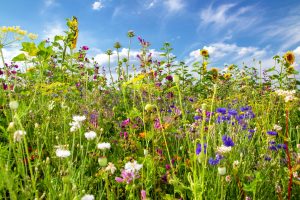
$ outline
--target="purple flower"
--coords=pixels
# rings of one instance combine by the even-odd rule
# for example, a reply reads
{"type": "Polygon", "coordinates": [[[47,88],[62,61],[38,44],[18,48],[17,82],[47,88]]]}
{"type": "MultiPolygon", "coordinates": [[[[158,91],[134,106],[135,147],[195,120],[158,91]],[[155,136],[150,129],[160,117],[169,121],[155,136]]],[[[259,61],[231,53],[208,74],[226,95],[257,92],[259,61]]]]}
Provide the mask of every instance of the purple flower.
{"type": "Polygon", "coordinates": [[[170,75],[169,75],[165,78],[169,81],[173,81],[173,77],[170,75]]]}
{"type": "Polygon", "coordinates": [[[172,167],[168,164],[165,165],[166,170],[170,170],[171,168],[172,167]]]}
{"type": "Polygon", "coordinates": [[[129,118],[127,119],[123,121],[122,120],[121,127],[124,128],[130,123],[130,119],[129,118]]]}
{"type": "Polygon", "coordinates": [[[89,51],[89,47],[87,46],[83,46],[82,49],[83,50],[87,51],[88,49],[89,51]]]}
{"type": "Polygon", "coordinates": [[[278,133],[275,131],[267,131],[267,134],[273,136],[277,136],[278,133]]]}
{"type": "Polygon", "coordinates": [[[278,143],[277,148],[281,149],[279,148],[286,149],[287,148],[286,144],[279,144],[278,143]]]}
{"type": "Polygon", "coordinates": [[[222,138],[223,144],[228,147],[232,146],[233,147],[234,146],[234,142],[233,141],[229,136],[225,135],[223,135],[222,138]]]}
{"type": "Polygon", "coordinates": [[[214,165],[212,166],[219,164],[220,162],[220,160],[216,158],[217,159],[209,158],[209,161],[208,161],[210,165],[214,165]]]}
{"type": "Polygon", "coordinates": [[[239,113],[235,110],[233,109],[229,109],[231,110],[228,110],[228,114],[232,116],[235,116],[239,113]]]}
{"type": "MultiPolygon", "coordinates": [[[[201,144],[198,143],[197,146],[196,150],[196,154],[199,155],[201,153],[202,149],[201,144]]],[[[206,153],[207,144],[205,142],[204,147],[204,153],[206,153]]]]}
{"type": "Polygon", "coordinates": [[[141,190],[141,196],[142,200],[146,200],[147,199],[146,196],[146,191],[145,190],[141,190]]]}
{"type": "Polygon", "coordinates": [[[277,151],[277,147],[273,145],[271,145],[270,147],[269,145],[269,150],[273,151],[277,151]]]}
{"type": "Polygon", "coordinates": [[[248,111],[252,109],[251,106],[244,106],[246,107],[242,107],[239,109],[243,112],[248,111]]]}
{"type": "Polygon", "coordinates": [[[272,158],[267,155],[265,155],[264,160],[266,161],[270,161],[271,159],[272,158]]]}
{"type": "Polygon", "coordinates": [[[139,178],[140,177],[133,172],[128,172],[125,170],[124,169],[121,173],[121,176],[123,177],[116,177],[115,180],[120,183],[121,182],[126,182],[128,184],[132,182],[132,180],[137,179],[135,178],[139,178]]]}
{"type": "Polygon", "coordinates": [[[226,114],[226,108],[217,108],[216,111],[217,112],[222,114],[226,114]]]}

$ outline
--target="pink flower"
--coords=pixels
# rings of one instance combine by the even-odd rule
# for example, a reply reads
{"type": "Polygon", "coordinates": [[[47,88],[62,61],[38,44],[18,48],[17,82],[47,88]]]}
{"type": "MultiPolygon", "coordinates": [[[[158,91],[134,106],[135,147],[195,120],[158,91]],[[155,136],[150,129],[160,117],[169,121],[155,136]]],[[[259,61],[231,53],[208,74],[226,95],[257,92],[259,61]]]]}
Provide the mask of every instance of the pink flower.
{"type": "Polygon", "coordinates": [[[83,45],[82,50],[86,50],[84,51],[89,50],[89,47],[88,46],[84,46],[83,45]]]}
{"type": "Polygon", "coordinates": [[[141,194],[142,200],[146,200],[146,191],[145,190],[141,190],[141,194]]]}

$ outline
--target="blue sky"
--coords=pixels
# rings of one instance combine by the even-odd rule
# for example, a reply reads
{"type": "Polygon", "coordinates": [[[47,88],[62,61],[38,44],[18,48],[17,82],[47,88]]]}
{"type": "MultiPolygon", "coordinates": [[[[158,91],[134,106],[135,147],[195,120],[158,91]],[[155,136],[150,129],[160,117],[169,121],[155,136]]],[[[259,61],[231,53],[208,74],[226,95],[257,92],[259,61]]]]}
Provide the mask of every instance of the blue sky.
{"type": "MultiPolygon", "coordinates": [[[[300,59],[300,0],[272,0],[256,1],[252,0],[234,1],[217,0],[213,1],[195,0],[27,0],[1,1],[0,26],[20,25],[23,29],[39,34],[39,39],[45,39],[61,33],[66,29],[65,19],[75,15],[79,20],[79,45],[88,45],[91,49],[90,53],[97,58],[100,64],[105,64],[106,59],[102,52],[113,46],[114,42],[119,41],[126,49],[128,42],[126,35],[128,30],[134,30],[136,34],[151,42],[151,48],[154,55],[158,55],[163,42],[171,42],[174,48],[174,54],[180,59],[190,63],[200,58],[198,49],[207,48],[211,55],[211,64],[217,67],[223,67],[224,63],[235,63],[240,64],[244,61],[250,64],[253,58],[263,61],[266,67],[272,65],[272,56],[278,53],[282,53],[287,50],[291,50],[295,52],[298,63],[300,59]]],[[[136,37],[133,42],[133,58],[139,49],[136,37]]],[[[7,48],[6,53],[10,56],[14,51],[7,48]]],[[[125,56],[127,49],[122,50],[125,56]]]]}

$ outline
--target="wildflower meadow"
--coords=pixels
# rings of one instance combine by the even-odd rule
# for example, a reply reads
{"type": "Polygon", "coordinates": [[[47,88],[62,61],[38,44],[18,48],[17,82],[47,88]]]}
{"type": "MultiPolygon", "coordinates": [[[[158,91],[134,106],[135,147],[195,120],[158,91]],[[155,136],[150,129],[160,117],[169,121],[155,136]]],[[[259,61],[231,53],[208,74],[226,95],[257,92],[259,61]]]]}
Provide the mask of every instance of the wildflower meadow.
{"type": "Polygon", "coordinates": [[[231,63],[222,68],[211,67],[210,52],[206,48],[198,52],[199,61],[189,65],[175,58],[171,43],[162,44],[160,59],[155,58],[149,50],[151,43],[133,31],[128,31],[128,56],[120,56],[120,50],[123,44],[117,42],[105,52],[109,62],[103,66],[89,55],[90,46],[77,46],[79,20],[75,17],[68,19],[65,28],[65,34],[57,35],[49,40],[38,41],[38,35],[26,31],[16,26],[0,27],[0,193],[1,199],[60,199],[73,200],[116,199],[147,200],[154,199],[163,200],[245,199],[249,200],[288,199],[300,199],[300,125],[299,76],[294,64],[297,58],[291,50],[274,56],[273,66],[262,66],[260,63],[240,66],[231,63]],[[3,50],[6,46],[16,43],[21,45],[21,53],[8,62],[3,61],[6,55],[3,50]],[[136,55],[139,62],[132,62],[130,55],[131,43],[138,43],[141,51],[136,55]],[[117,54],[117,64],[113,65],[110,61],[112,54],[117,54]]]}

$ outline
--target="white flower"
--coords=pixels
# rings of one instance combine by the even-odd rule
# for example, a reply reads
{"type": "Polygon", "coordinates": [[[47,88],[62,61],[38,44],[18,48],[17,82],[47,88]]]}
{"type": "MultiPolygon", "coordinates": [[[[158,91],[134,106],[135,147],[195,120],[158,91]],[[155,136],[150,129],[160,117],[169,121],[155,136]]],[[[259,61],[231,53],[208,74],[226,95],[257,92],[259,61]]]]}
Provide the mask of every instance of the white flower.
{"type": "Polygon", "coordinates": [[[239,164],[239,161],[237,160],[236,159],[233,163],[233,168],[237,168],[239,164]]]}
{"type": "Polygon", "coordinates": [[[51,111],[55,106],[55,102],[54,101],[50,101],[50,104],[48,106],[48,110],[51,111]]]}
{"type": "Polygon", "coordinates": [[[26,132],[22,130],[18,130],[14,132],[14,141],[17,142],[21,141],[21,140],[26,134],[26,132]]]}
{"type": "Polygon", "coordinates": [[[108,149],[112,148],[111,147],[110,143],[99,143],[97,146],[97,148],[103,150],[108,149]]]}
{"type": "Polygon", "coordinates": [[[137,161],[134,160],[133,162],[127,162],[125,165],[125,171],[128,172],[134,172],[139,171],[142,167],[143,165],[142,164],[138,164],[137,161]]]}
{"type": "Polygon", "coordinates": [[[94,198],[95,200],[94,195],[87,194],[85,195],[80,199],[83,200],[94,200],[94,198]]]}
{"type": "Polygon", "coordinates": [[[107,168],[106,166],[105,171],[110,171],[112,175],[113,173],[114,175],[114,173],[116,170],[116,168],[114,164],[110,162],[109,161],[107,168]]]}
{"type": "Polygon", "coordinates": [[[69,125],[71,126],[70,130],[71,132],[75,132],[76,130],[80,129],[81,125],[79,122],[75,121],[71,122],[69,125]]]}
{"type": "Polygon", "coordinates": [[[69,157],[71,155],[70,151],[64,149],[60,149],[60,148],[56,150],[56,156],[62,158],[69,157]]]}
{"type": "Polygon", "coordinates": [[[16,110],[18,108],[19,104],[17,101],[12,101],[9,103],[9,107],[12,109],[16,110]]]}
{"type": "Polygon", "coordinates": [[[282,127],[276,124],[273,126],[273,129],[276,131],[281,131],[282,129],[282,127]]]}
{"type": "Polygon", "coordinates": [[[297,99],[293,96],[291,95],[289,95],[284,98],[285,102],[289,102],[295,100],[293,99],[297,99]]]}
{"type": "Polygon", "coordinates": [[[144,156],[147,156],[148,154],[148,150],[146,149],[144,149],[144,156]]]}
{"type": "Polygon", "coordinates": [[[87,132],[84,134],[86,139],[88,140],[92,140],[96,137],[96,133],[94,131],[90,131],[88,132],[87,132]]]}
{"type": "Polygon", "coordinates": [[[81,122],[85,120],[87,118],[84,116],[73,116],[73,121],[76,122],[81,122]]]}
{"type": "Polygon", "coordinates": [[[226,167],[218,167],[218,173],[221,175],[225,175],[226,173],[226,167]]]}
{"type": "Polygon", "coordinates": [[[230,152],[232,148],[231,147],[231,146],[228,147],[223,145],[219,147],[217,147],[217,152],[220,154],[224,154],[230,152]]]}
{"type": "Polygon", "coordinates": [[[10,122],[8,127],[7,130],[12,130],[14,127],[15,123],[14,122],[10,122]]]}

